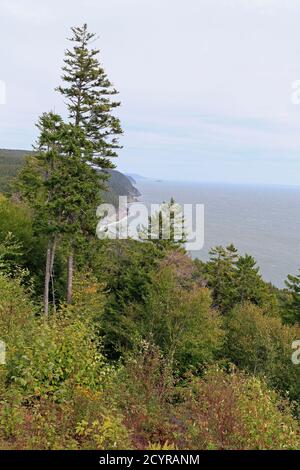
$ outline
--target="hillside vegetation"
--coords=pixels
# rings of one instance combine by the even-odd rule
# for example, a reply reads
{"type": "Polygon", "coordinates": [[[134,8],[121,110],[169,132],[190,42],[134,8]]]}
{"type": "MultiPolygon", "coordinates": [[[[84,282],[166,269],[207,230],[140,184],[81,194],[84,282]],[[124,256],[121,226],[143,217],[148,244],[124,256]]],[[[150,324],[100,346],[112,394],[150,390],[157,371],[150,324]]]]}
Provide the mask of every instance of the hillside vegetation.
{"type": "Polygon", "coordinates": [[[295,273],[287,278],[286,289],[278,290],[263,280],[256,262],[250,254],[240,254],[234,245],[212,247],[208,261],[192,260],[184,248],[185,236],[178,240],[175,236],[176,206],[173,200],[149,219],[141,240],[97,238],[95,232],[97,222],[96,209],[103,200],[107,171],[111,174],[111,187],[115,196],[125,191],[131,198],[137,195],[128,178],[113,170],[112,158],[117,157],[122,127],[114,112],[120,104],[116,99],[117,91],[110,82],[93,47],[96,38],[85,25],[72,28],[72,44],[65,54],[62,83],[58,90],[67,108],[68,120],[53,112],[45,112],[38,119],[38,135],[36,152],[24,161],[22,151],[2,151],[2,191],[6,193],[10,179],[18,174],[12,191],[0,196],[0,449],[154,449],[222,450],[233,449],[300,449],[300,352],[297,345],[300,339],[300,275],[295,273]],[[169,237],[163,231],[165,212],[169,217],[169,237]]]}
{"type": "MultiPolygon", "coordinates": [[[[11,184],[14,179],[24,165],[26,156],[32,155],[32,152],[25,150],[16,150],[0,149],[0,192],[7,194],[11,194],[12,191],[11,184]]],[[[106,172],[110,175],[107,182],[108,190],[106,191],[101,191],[102,197],[104,201],[114,204],[116,207],[118,204],[118,197],[127,195],[130,202],[141,195],[131,180],[131,179],[120,172],[119,171],[110,169],[106,172]]]]}
{"type": "Polygon", "coordinates": [[[25,156],[30,154],[30,151],[18,150],[12,150],[0,149],[0,192],[5,193],[10,192],[10,184],[13,178],[15,177],[22,166],[23,165],[25,156]]]}

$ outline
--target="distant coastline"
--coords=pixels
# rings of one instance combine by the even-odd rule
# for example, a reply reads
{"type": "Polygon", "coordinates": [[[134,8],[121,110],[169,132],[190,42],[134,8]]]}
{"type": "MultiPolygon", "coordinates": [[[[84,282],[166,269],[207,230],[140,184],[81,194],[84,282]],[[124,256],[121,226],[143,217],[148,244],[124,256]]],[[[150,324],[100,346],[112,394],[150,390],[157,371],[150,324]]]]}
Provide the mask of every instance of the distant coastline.
{"type": "Polygon", "coordinates": [[[284,281],[287,275],[298,271],[300,264],[300,187],[295,186],[251,185],[236,185],[212,183],[201,183],[165,181],[158,183],[154,180],[148,179],[142,179],[137,182],[137,188],[141,194],[140,201],[149,204],[169,201],[173,197],[178,204],[191,203],[199,203],[204,204],[205,218],[205,244],[203,249],[198,252],[191,252],[192,257],[207,260],[209,251],[213,247],[219,245],[226,246],[232,242],[242,254],[248,253],[256,259],[263,278],[278,287],[284,287],[284,281]]]}

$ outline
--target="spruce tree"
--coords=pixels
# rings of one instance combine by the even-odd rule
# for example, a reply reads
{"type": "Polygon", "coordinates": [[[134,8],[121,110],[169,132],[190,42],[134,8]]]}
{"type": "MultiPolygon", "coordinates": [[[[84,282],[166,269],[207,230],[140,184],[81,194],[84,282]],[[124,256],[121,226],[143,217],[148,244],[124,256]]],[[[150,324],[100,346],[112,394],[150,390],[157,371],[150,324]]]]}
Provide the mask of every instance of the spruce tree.
{"type": "Polygon", "coordinates": [[[56,189],[58,180],[62,185],[61,172],[62,161],[61,157],[62,151],[62,140],[65,133],[63,119],[58,115],[51,112],[49,113],[44,113],[39,119],[37,126],[39,130],[38,140],[34,148],[36,152],[27,158],[24,166],[18,176],[17,187],[21,195],[29,204],[33,211],[33,225],[35,234],[44,237],[48,240],[46,252],[44,289],[44,312],[47,317],[49,308],[49,284],[50,280],[53,275],[53,269],[56,247],[58,238],[62,231],[62,220],[63,206],[59,195],[56,189]]]}
{"type": "Polygon", "coordinates": [[[94,190],[98,183],[98,176],[95,169],[87,163],[92,153],[92,145],[86,138],[85,132],[80,128],[73,125],[64,123],[61,117],[51,112],[43,114],[38,123],[38,127],[40,132],[34,154],[28,159],[18,178],[18,187],[21,194],[33,209],[33,219],[35,233],[47,239],[46,261],[44,289],[44,313],[48,316],[49,304],[49,283],[51,279],[53,287],[53,270],[56,247],[59,242],[63,242],[66,247],[80,244],[87,233],[93,233],[96,223],[95,207],[100,203],[100,192],[94,190]]]}
{"type": "Polygon", "coordinates": [[[206,269],[206,273],[209,286],[212,290],[214,306],[219,308],[223,313],[227,313],[232,308],[235,291],[235,276],[236,264],[238,257],[237,249],[231,244],[227,247],[218,246],[214,248],[209,252],[210,256],[210,260],[207,262],[206,269]]]}
{"type": "Polygon", "coordinates": [[[235,281],[235,303],[251,302],[267,310],[271,315],[276,307],[276,298],[268,284],[264,282],[260,274],[256,261],[252,256],[246,254],[243,256],[239,256],[236,266],[235,281]]]}
{"type": "Polygon", "coordinates": [[[115,168],[110,159],[117,156],[117,150],[121,148],[118,142],[118,137],[122,132],[120,120],[111,113],[121,104],[111,98],[118,93],[109,80],[98,58],[100,50],[90,47],[95,39],[95,34],[88,32],[86,23],[82,27],[72,27],[73,36],[69,39],[74,45],[72,49],[67,49],[65,54],[62,79],[65,86],[59,86],[57,89],[63,96],[68,108],[70,122],[84,130],[93,147],[93,153],[91,159],[91,163],[102,171],[109,168],[115,168]]]}
{"type": "Polygon", "coordinates": [[[163,203],[157,211],[148,218],[148,226],[140,228],[140,238],[155,244],[158,249],[163,251],[166,250],[172,250],[181,249],[184,251],[184,245],[186,242],[185,223],[183,211],[180,205],[175,202],[174,198],[171,198],[169,203],[163,203]]]}
{"type": "Polygon", "coordinates": [[[35,228],[48,239],[46,258],[44,300],[45,313],[48,314],[49,291],[49,282],[53,268],[56,244],[61,240],[66,247],[68,260],[67,291],[67,300],[70,304],[72,297],[73,260],[76,249],[88,235],[95,235],[96,223],[96,209],[101,201],[100,190],[105,188],[105,181],[108,176],[105,170],[113,167],[111,158],[117,156],[118,142],[118,135],[122,133],[119,119],[112,114],[114,108],[118,107],[120,103],[111,99],[117,92],[110,83],[98,59],[99,51],[90,47],[96,36],[88,32],[86,24],[82,27],[72,28],[73,35],[71,40],[74,44],[73,50],[66,50],[62,79],[65,85],[58,88],[65,100],[69,111],[69,120],[66,124],[59,115],[52,113],[45,113],[40,119],[38,126],[40,132],[35,155],[29,158],[19,178],[19,188],[34,210],[35,228]]]}
{"type": "Polygon", "coordinates": [[[288,289],[289,296],[284,303],[284,317],[287,322],[292,324],[296,323],[300,323],[300,273],[297,275],[288,275],[285,283],[288,289]]]}
{"type": "MultiPolygon", "coordinates": [[[[57,90],[62,94],[67,105],[70,123],[83,131],[93,150],[84,158],[84,162],[90,165],[98,171],[98,179],[95,191],[105,188],[105,181],[108,176],[105,170],[115,167],[110,159],[116,157],[119,146],[118,137],[122,132],[120,121],[112,112],[121,104],[112,98],[118,93],[109,80],[99,60],[99,50],[91,47],[96,38],[94,33],[89,32],[86,24],[80,27],[73,27],[71,41],[73,45],[73,49],[67,49],[65,54],[62,79],[63,83],[57,90]]],[[[73,258],[75,245],[71,243],[68,262],[68,279],[67,300],[71,303],[72,293],[73,258]]]]}

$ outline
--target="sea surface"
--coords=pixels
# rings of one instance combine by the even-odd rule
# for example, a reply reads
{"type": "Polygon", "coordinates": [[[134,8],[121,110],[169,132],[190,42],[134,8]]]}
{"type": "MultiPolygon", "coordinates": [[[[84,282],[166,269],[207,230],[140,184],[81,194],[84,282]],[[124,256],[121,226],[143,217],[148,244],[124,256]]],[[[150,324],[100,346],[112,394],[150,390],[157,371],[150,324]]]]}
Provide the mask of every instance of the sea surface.
{"type": "Polygon", "coordinates": [[[172,197],[180,204],[191,203],[197,203],[204,204],[205,216],[205,242],[202,250],[191,252],[191,256],[207,261],[210,248],[219,245],[225,246],[232,243],[236,246],[241,254],[247,253],[252,255],[257,261],[261,273],[264,279],[279,287],[283,287],[287,274],[295,274],[300,267],[300,187],[266,186],[246,186],[211,183],[200,183],[165,181],[156,181],[148,179],[140,179],[136,181],[136,186],[141,193],[140,201],[148,204],[166,202],[172,197]]]}

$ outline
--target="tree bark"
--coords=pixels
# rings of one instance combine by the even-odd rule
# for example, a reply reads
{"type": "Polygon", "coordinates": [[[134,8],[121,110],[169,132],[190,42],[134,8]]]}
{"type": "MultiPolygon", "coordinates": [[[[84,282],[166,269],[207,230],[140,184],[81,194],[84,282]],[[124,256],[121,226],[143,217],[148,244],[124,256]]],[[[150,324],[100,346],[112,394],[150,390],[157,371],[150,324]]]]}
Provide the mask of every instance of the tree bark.
{"type": "Polygon", "coordinates": [[[44,313],[45,317],[48,317],[49,311],[49,289],[50,273],[51,253],[50,243],[49,241],[46,256],[45,276],[44,293],[44,313]]]}
{"type": "Polygon", "coordinates": [[[71,304],[72,300],[72,296],[73,280],[73,252],[71,252],[68,258],[67,280],[67,303],[70,304],[71,304]]]}

